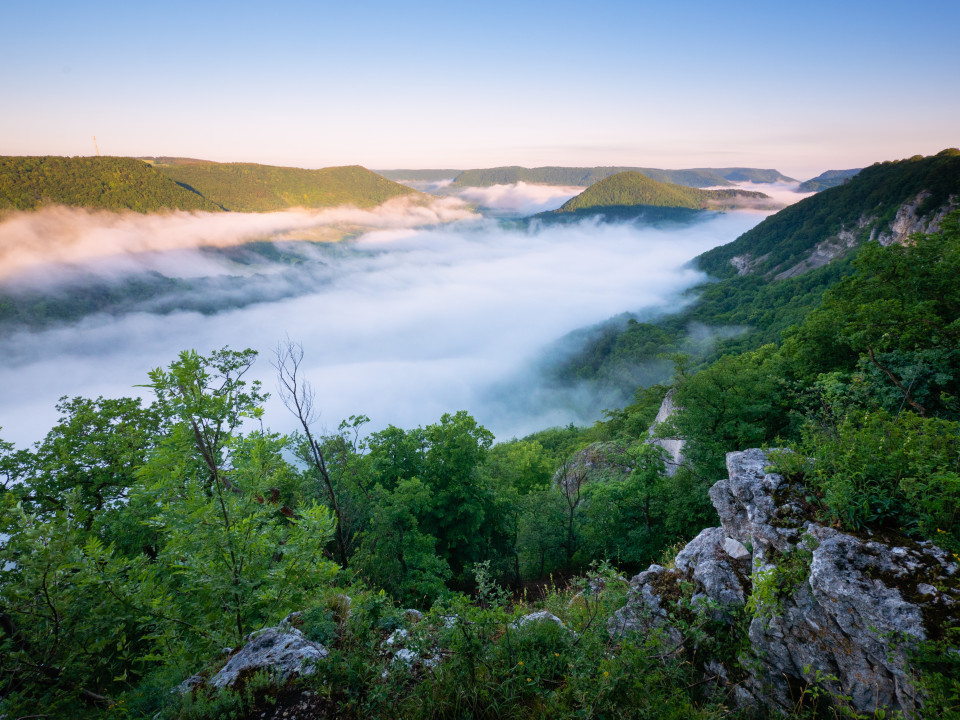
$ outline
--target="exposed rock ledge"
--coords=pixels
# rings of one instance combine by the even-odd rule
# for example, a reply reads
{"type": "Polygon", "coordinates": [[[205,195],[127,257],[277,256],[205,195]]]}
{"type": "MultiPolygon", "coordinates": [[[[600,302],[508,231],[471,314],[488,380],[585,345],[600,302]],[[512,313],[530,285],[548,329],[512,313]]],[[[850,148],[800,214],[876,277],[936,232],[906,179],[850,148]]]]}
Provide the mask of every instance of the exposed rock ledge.
{"type": "Polygon", "coordinates": [[[663,628],[668,646],[680,647],[685,638],[667,620],[676,609],[682,584],[694,586],[692,605],[708,599],[711,616],[724,622],[743,610],[756,586],[771,587],[771,578],[792,576],[796,579],[758,611],[749,624],[749,648],[736,667],[724,666],[718,658],[706,662],[703,672],[737,703],[789,709],[794,706],[796,688],[817,680],[832,693],[847,696],[856,711],[870,713],[881,706],[911,714],[919,704],[908,659],[909,651],[922,641],[937,637],[944,620],[956,621],[960,612],[960,567],[942,550],[928,542],[917,543],[904,539],[896,542],[862,539],[810,521],[801,490],[778,474],[766,472],[770,461],[762,450],[751,450],[727,454],[728,479],[717,482],[709,492],[723,527],[704,530],[678,554],[673,570],[654,565],[632,579],[627,605],[610,620],[609,630],[613,635],[663,628]]]}

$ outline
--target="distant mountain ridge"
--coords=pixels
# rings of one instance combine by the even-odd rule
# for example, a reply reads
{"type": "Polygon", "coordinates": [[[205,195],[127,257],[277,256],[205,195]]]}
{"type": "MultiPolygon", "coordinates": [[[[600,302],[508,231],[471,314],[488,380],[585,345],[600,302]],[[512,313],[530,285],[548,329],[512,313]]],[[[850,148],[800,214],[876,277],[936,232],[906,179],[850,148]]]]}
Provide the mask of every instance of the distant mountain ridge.
{"type": "Polygon", "coordinates": [[[414,190],[382,177],[360,166],[337,167],[312,170],[245,163],[219,163],[189,158],[160,157],[154,158],[29,156],[0,156],[0,210],[33,210],[52,205],[63,205],[116,211],[129,210],[145,213],[163,210],[263,212],[295,207],[318,208],[348,205],[364,208],[376,206],[394,197],[419,194],[414,190]]]}
{"type": "Polygon", "coordinates": [[[797,191],[802,193],[809,192],[818,192],[842,184],[860,172],[863,168],[854,168],[856,169],[838,170],[829,170],[816,177],[803,182],[798,186],[797,191]]]}
{"type": "Polygon", "coordinates": [[[764,200],[771,200],[765,193],[735,189],[705,190],[655,180],[637,171],[626,171],[606,178],[597,182],[553,212],[557,214],[575,213],[580,214],[605,211],[624,212],[638,207],[679,208],[691,210],[724,209],[753,205],[764,200]]]}
{"type": "Polygon", "coordinates": [[[452,187],[484,187],[501,184],[512,184],[519,183],[561,185],[587,187],[608,177],[624,172],[637,172],[657,181],[698,188],[734,185],[739,182],[767,183],[796,181],[772,169],[734,168],[702,168],[671,170],[635,167],[570,167],[552,166],[533,168],[526,168],[518,166],[507,166],[494,168],[466,170],[459,174],[452,183],[452,187]]]}
{"type": "Polygon", "coordinates": [[[394,181],[437,182],[455,178],[463,172],[461,169],[392,169],[388,170],[375,170],[380,175],[394,181]]]}

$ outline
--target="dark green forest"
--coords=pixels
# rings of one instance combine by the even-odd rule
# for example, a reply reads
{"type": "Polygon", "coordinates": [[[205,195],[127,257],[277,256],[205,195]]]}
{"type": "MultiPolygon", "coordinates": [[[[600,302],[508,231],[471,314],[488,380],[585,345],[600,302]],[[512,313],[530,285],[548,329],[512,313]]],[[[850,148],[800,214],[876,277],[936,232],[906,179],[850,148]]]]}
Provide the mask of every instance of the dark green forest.
{"type": "MultiPolygon", "coordinates": [[[[251,677],[243,690],[173,694],[171,689],[259,628],[275,625],[291,611],[303,611],[303,633],[331,648],[331,658],[303,682],[329,717],[636,717],[711,718],[743,716],[702,689],[696,665],[705,647],[722,648],[735,664],[745,625],[695,624],[700,642],[671,653],[657,634],[614,641],[606,632],[606,618],[624,602],[626,576],[656,561],[669,566],[680,544],[718,521],[706,490],[725,475],[724,453],[760,445],[792,448],[801,460],[782,468],[802,481],[814,517],[837,528],[930,541],[960,557],[960,230],[960,213],[952,213],[937,232],[887,247],[868,242],[838,261],[788,280],[772,281],[757,273],[707,285],[692,308],[659,324],[634,323],[604,339],[570,372],[602,374],[612,359],[658,358],[672,369],[664,385],[637,388],[633,402],[590,427],[555,428],[497,444],[467,411],[452,412],[423,427],[365,431],[368,419],[358,413],[329,434],[317,431],[315,402],[296,342],[282,344],[271,358],[227,348],[206,356],[187,350],[144,376],[153,399],[62,398],[58,423],[30,450],[0,443],[4,543],[0,549],[0,714],[10,717],[250,717],[283,694],[266,676],[251,677]],[[403,608],[419,608],[441,627],[449,616],[463,619],[444,631],[445,662],[421,681],[391,669],[378,647],[401,623],[403,608]],[[302,429],[289,437],[273,433],[263,410],[266,390],[245,377],[254,362],[273,362],[281,398],[302,429]],[[645,440],[668,383],[680,409],[659,432],[686,438],[686,464],[670,477],[661,450],[645,440]],[[694,355],[684,335],[693,320],[707,326],[745,329],[694,355]],[[549,623],[529,634],[506,631],[520,614],[534,608],[551,610],[576,632],[562,632],[549,623]]],[[[956,622],[945,617],[941,635],[927,647],[922,677],[928,717],[955,717],[960,709],[956,622]]],[[[799,702],[793,717],[852,717],[840,697],[827,706],[799,702]]],[[[860,178],[810,201],[855,188],[860,178]]]]}

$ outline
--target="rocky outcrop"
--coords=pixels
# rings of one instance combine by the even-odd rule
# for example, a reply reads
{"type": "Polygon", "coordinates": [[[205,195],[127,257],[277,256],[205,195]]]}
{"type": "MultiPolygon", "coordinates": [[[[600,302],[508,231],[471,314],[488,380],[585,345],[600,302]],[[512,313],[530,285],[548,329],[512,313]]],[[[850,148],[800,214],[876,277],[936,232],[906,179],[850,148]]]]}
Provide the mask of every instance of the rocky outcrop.
{"type": "Polygon", "coordinates": [[[239,679],[251,673],[261,670],[267,670],[281,683],[294,677],[313,674],[317,662],[327,657],[329,653],[324,647],[305,638],[299,630],[288,626],[262,629],[248,637],[248,641],[208,683],[216,688],[233,686],[239,679]]]}
{"type": "Polygon", "coordinates": [[[907,242],[912,234],[919,233],[931,233],[939,231],[941,223],[945,215],[958,208],[958,200],[957,196],[951,196],[946,204],[931,216],[918,216],[918,209],[926,199],[930,196],[930,192],[921,192],[912,201],[905,203],[899,208],[893,221],[890,226],[890,232],[881,232],[875,239],[882,245],[888,245],[907,242]]]}
{"type": "Polygon", "coordinates": [[[610,620],[611,634],[658,630],[666,635],[668,647],[681,647],[686,640],[671,622],[671,615],[701,611],[722,622],[747,613],[749,650],[739,661],[717,657],[704,662],[704,672],[739,704],[791,709],[797,689],[813,681],[837,697],[844,696],[855,711],[869,713],[884,706],[911,715],[919,704],[909,663],[910,651],[923,641],[937,636],[944,620],[956,621],[960,615],[960,566],[944,551],[928,542],[855,536],[814,522],[802,488],[767,470],[770,460],[762,450],[751,450],[727,454],[728,479],[716,483],[709,492],[723,526],[704,530],[679,553],[672,569],[656,565],[632,579],[627,605],[610,620]]]}
{"type": "Polygon", "coordinates": [[[682,438],[672,437],[658,437],[658,432],[661,424],[667,421],[678,409],[673,400],[675,391],[672,387],[664,397],[660,408],[653,422],[648,430],[648,443],[661,447],[666,452],[665,463],[667,476],[673,476],[684,461],[683,452],[684,442],[682,438]]]}

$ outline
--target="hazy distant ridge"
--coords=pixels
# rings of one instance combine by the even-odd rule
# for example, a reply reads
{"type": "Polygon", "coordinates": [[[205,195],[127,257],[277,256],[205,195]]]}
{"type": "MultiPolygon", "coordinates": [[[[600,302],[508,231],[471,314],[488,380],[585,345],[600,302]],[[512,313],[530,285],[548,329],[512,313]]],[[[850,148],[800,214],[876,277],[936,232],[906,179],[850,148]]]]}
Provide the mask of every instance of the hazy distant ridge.
{"type": "Polygon", "coordinates": [[[856,169],[836,170],[829,170],[814,178],[809,179],[798,186],[797,192],[818,192],[842,184],[852,177],[858,174],[863,168],[854,168],[856,169]]]}
{"type": "Polygon", "coordinates": [[[579,186],[587,187],[608,177],[624,172],[637,172],[657,181],[698,188],[717,186],[729,186],[739,182],[770,183],[796,181],[773,169],[735,168],[701,168],[673,170],[633,167],[540,167],[531,169],[517,166],[467,170],[455,178],[452,185],[456,187],[483,187],[521,182],[540,184],[579,186]]]}
{"type": "Polygon", "coordinates": [[[436,182],[453,179],[459,175],[464,171],[459,169],[392,169],[388,170],[375,170],[378,174],[391,180],[397,181],[436,182]]]}

